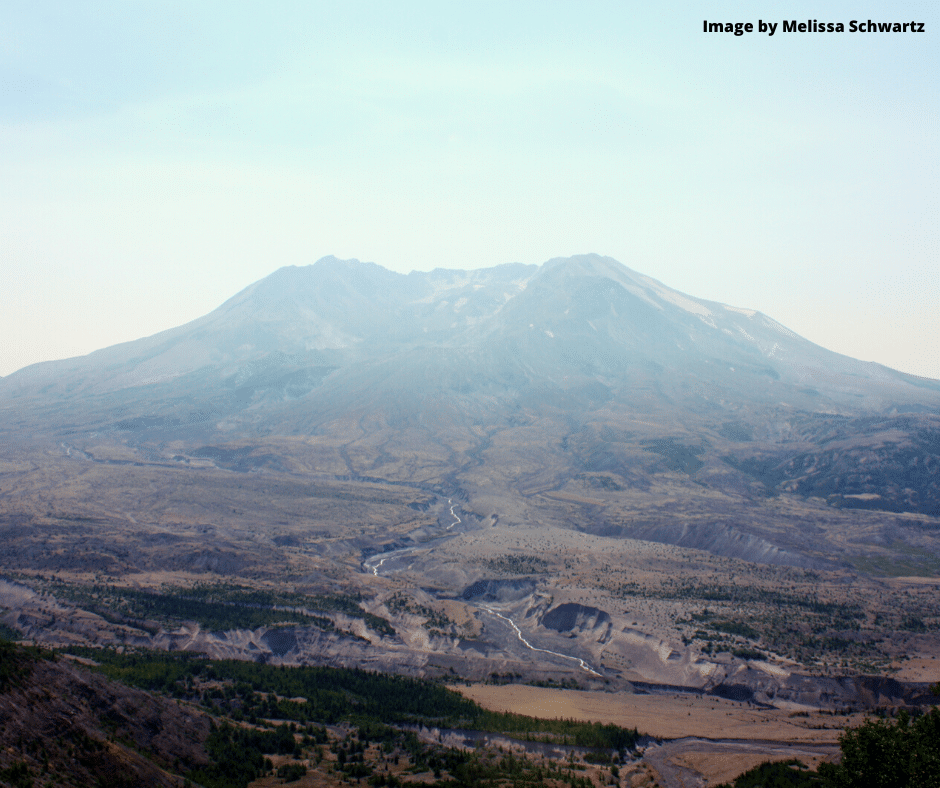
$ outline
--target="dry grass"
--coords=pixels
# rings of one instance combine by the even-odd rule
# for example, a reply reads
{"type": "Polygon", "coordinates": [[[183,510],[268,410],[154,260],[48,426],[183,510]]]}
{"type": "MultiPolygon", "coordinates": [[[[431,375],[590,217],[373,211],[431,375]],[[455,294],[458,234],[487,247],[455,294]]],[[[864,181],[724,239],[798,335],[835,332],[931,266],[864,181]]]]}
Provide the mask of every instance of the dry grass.
{"type": "Polygon", "coordinates": [[[762,709],[714,697],[687,695],[641,695],[552,689],[520,685],[500,686],[474,684],[470,686],[456,686],[456,690],[487,708],[542,718],[565,718],[621,725],[660,738],[698,737],[716,739],[766,740],[784,742],[836,742],[844,724],[855,724],[864,718],[860,715],[847,717],[812,714],[808,717],[791,717],[791,712],[777,709],[762,709]]]}
{"type": "Polygon", "coordinates": [[[902,681],[940,683],[940,660],[933,656],[929,657],[917,657],[897,663],[891,667],[896,667],[895,678],[902,681]]]}

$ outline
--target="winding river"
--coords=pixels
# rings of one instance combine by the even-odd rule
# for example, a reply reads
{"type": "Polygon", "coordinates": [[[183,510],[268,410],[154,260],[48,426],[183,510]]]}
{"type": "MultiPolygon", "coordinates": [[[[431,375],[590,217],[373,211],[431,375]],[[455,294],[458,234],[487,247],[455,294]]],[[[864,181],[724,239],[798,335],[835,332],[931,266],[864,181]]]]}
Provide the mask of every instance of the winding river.
{"type": "Polygon", "coordinates": [[[577,657],[533,646],[523,635],[520,629],[511,618],[485,605],[480,605],[479,607],[489,613],[509,623],[515,631],[518,638],[525,646],[534,651],[548,654],[573,661],[577,661],[582,669],[598,677],[602,675],[592,668],[583,660],[577,657]]]}
{"type": "Polygon", "coordinates": [[[462,522],[461,518],[456,514],[454,510],[455,506],[452,501],[449,497],[448,502],[450,505],[450,512],[451,516],[455,518],[451,524],[447,526],[446,530],[449,530],[462,522]]]}
{"type": "MultiPolygon", "coordinates": [[[[530,650],[551,655],[564,659],[578,662],[581,669],[597,677],[602,676],[582,659],[577,657],[533,646],[524,636],[517,624],[508,616],[486,605],[480,604],[477,608],[503,620],[509,624],[515,632],[519,640],[530,650]]],[[[417,547],[410,547],[371,556],[363,562],[363,566],[366,571],[371,571],[374,576],[379,577],[379,570],[387,560],[405,555],[418,549],[417,547]]],[[[448,531],[463,522],[455,510],[456,504],[453,503],[452,498],[448,498],[448,502],[450,514],[454,519],[444,530],[448,531]]]]}
{"type": "MultiPolygon", "coordinates": [[[[374,576],[379,576],[379,570],[388,559],[405,555],[418,549],[418,547],[410,547],[383,553],[376,554],[368,558],[362,563],[366,571],[371,571],[374,576]]],[[[455,519],[444,529],[447,531],[462,523],[462,519],[456,514],[455,510],[456,504],[453,503],[452,498],[448,498],[448,503],[450,507],[450,515],[455,519]]]]}

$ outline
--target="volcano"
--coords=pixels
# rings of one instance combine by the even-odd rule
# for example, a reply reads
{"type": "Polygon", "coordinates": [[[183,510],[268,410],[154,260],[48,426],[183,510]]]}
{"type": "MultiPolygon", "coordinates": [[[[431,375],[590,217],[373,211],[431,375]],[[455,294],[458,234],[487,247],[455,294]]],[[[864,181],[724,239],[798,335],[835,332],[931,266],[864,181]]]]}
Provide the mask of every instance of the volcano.
{"type": "MultiPolygon", "coordinates": [[[[643,491],[659,476],[690,490],[710,489],[743,502],[786,493],[824,501],[833,507],[940,515],[940,383],[840,355],[811,343],[763,313],[688,296],[604,256],[586,255],[534,265],[510,264],[470,271],[442,270],[397,274],[372,263],[325,258],[308,267],[284,267],[235,295],[210,314],[182,326],[81,357],[29,366],[0,381],[1,434],[12,445],[40,441],[87,451],[89,442],[115,444],[165,462],[201,459],[232,470],[287,470],[299,466],[291,451],[302,445],[305,469],[343,478],[414,484],[479,499],[551,491],[587,474],[595,485],[643,491]]],[[[643,535],[668,541],[703,540],[652,522],[643,535]]],[[[610,532],[621,527],[593,514],[583,526],[610,532]]]]}

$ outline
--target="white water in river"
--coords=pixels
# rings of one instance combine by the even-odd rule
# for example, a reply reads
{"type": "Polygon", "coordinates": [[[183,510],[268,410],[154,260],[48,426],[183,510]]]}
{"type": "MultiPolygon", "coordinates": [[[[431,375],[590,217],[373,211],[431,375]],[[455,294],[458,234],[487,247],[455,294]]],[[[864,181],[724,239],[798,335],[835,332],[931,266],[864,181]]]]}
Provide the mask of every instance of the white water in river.
{"type": "Polygon", "coordinates": [[[447,526],[446,530],[450,530],[452,528],[456,525],[462,522],[461,518],[454,512],[455,505],[452,504],[452,499],[448,498],[448,503],[451,504],[450,508],[450,512],[451,516],[455,518],[454,522],[447,526]]]}
{"type": "MultiPolygon", "coordinates": [[[[366,570],[371,570],[374,576],[378,576],[380,567],[390,558],[404,555],[419,548],[407,548],[386,553],[373,555],[364,561],[363,565],[366,570]]],[[[450,505],[450,513],[454,520],[445,530],[450,530],[455,526],[462,523],[462,519],[454,512],[456,506],[449,497],[448,502],[450,505]]]]}
{"type": "Polygon", "coordinates": [[[545,653],[566,659],[579,662],[580,667],[593,675],[600,677],[601,675],[580,658],[533,646],[523,635],[519,628],[512,619],[493,609],[485,605],[480,605],[481,608],[509,623],[515,631],[519,639],[525,646],[534,651],[545,653]]]}
{"type": "MultiPolygon", "coordinates": [[[[600,678],[601,675],[580,658],[533,646],[523,635],[520,629],[511,618],[485,605],[478,606],[492,615],[496,616],[510,624],[520,641],[528,648],[534,651],[548,654],[572,661],[577,661],[582,669],[600,678]]],[[[363,563],[364,568],[371,571],[374,576],[379,576],[379,570],[386,561],[390,558],[406,554],[418,548],[407,548],[387,553],[372,556],[363,563]]],[[[455,512],[455,505],[449,497],[450,513],[454,520],[445,530],[449,530],[463,521],[455,512]]]]}

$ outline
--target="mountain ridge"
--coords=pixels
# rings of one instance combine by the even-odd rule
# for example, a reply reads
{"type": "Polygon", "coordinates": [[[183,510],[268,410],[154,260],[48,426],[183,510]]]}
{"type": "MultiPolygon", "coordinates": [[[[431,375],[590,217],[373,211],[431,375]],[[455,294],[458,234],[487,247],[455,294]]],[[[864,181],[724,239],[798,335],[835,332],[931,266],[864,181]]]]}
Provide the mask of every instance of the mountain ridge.
{"type": "MultiPolygon", "coordinates": [[[[833,353],[801,337],[759,311],[734,307],[685,295],[606,257],[584,255],[572,258],[555,258],[539,267],[513,264],[469,271],[439,269],[426,273],[397,274],[372,263],[326,257],[307,267],[286,266],[237,293],[207,315],[156,334],[69,359],[32,365],[2,379],[0,396],[26,392],[33,385],[71,374],[106,375],[101,368],[118,364],[135,365],[135,374],[112,375],[106,389],[117,390],[156,383],[206,367],[224,369],[256,361],[273,352],[303,356],[318,366],[361,360],[369,352],[362,346],[369,341],[384,349],[397,344],[402,352],[417,347],[477,347],[500,340],[526,346],[566,331],[589,348],[598,342],[583,327],[607,329],[608,348],[638,350],[645,342],[666,353],[665,336],[682,352],[690,342],[696,351],[729,361],[780,369],[780,355],[790,352],[808,380],[834,374],[894,381],[916,386],[914,380],[940,392],[939,383],[833,353]],[[618,314],[617,307],[629,310],[629,320],[618,314]],[[577,321],[563,319],[575,308],[577,321]],[[526,337],[526,326],[540,334],[526,337]]],[[[582,367],[588,353],[566,348],[567,357],[581,356],[582,367]]],[[[87,380],[72,382],[73,389],[90,385],[87,380]]],[[[99,379],[90,389],[102,391],[105,382],[99,379]]]]}

